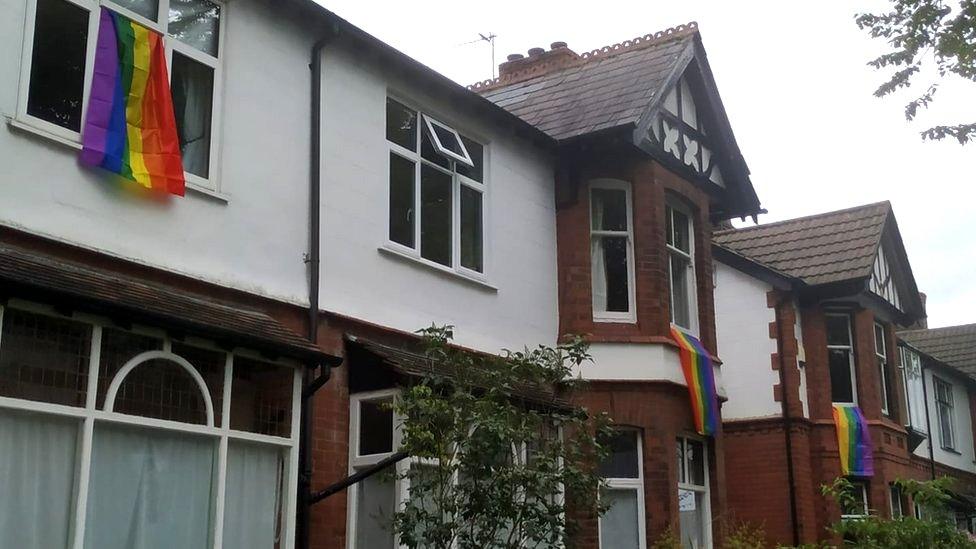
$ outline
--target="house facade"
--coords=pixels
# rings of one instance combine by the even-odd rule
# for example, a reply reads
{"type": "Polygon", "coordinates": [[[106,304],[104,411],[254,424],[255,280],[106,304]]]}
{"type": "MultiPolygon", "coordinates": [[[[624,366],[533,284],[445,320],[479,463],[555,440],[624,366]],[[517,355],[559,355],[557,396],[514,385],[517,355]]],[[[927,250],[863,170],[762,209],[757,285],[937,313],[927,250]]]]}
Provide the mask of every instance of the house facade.
{"type": "Polygon", "coordinates": [[[17,505],[0,505],[0,547],[395,547],[396,541],[376,518],[407,496],[408,486],[375,477],[310,507],[309,494],[377,462],[395,452],[396,420],[384,406],[413,370],[415,330],[434,324],[455,326],[456,343],[479,353],[556,342],[569,333],[588,337],[595,364],[581,369],[588,388],[571,396],[588,409],[608,412],[621,428],[613,443],[619,468],[606,471],[611,512],[605,517],[579,517],[584,547],[647,547],[671,525],[691,547],[715,545],[727,504],[724,434],[696,435],[672,326],[701,341],[715,363],[720,397],[726,398],[718,365],[711,238],[713,223],[760,213],[759,203],[724,110],[695,24],[683,26],[578,55],[561,42],[505,62],[499,79],[464,89],[309,1],[239,0],[2,0],[8,16],[0,24],[0,66],[0,193],[0,487],[17,505]],[[186,184],[183,198],[160,194],[78,162],[105,10],[161,36],[186,184]]]}
{"type": "MultiPolygon", "coordinates": [[[[729,400],[724,408],[729,513],[736,519],[763,526],[771,543],[792,544],[811,542],[825,537],[825,528],[843,517],[862,515],[901,516],[911,513],[907,498],[891,483],[898,479],[926,479],[946,473],[959,479],[955,489],[961,494],[972,494],[972,431],[967,385],[962,374],[944,365],[922,368],[911,348],[905,346],[898,333],[924,321],[924,306],[913,277],[890,204],[886,202],[748,228],[718,231],[713,242],[717,261],[715,294],[717,332],[729,400]],[[848,477],[860,488],[860,503],[853,509],[842,509],[820,493],[820,487],[843,475],[833,409],[837,407],[858,407],[867,422],[873,453],[873,475],[848,477]],[[928,453],[933,434],[927,424],[926,399],[931,413],[935,410],[931,384],[944,375],[943,399],[962,404],[947,423],[965,431],[966,442],[951,442],[951,450],[928,453]],[[927,376],[928,392],[922,389],[922,372],[927,376]]],[[[965,508],[966,495],[958,502],[965,508]]]]}

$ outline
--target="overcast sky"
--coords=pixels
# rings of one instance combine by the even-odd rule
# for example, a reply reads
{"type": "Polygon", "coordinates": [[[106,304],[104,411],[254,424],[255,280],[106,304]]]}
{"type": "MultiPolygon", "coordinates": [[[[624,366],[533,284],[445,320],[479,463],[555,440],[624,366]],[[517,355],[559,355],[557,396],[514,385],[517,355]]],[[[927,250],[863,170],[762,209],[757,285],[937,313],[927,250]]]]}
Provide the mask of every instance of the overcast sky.
{"type": "Polygon", "coordinates": [[[578,53],[691,21],[697,21],[718,87],[762,204],[770,212],[760,217],[760,224],[890,199],[920,289],[928,294],[929,325],[935,327],[976,322],[976,142],[964,147],[955,142],[922,142],[918,135],[927,123],[976,121],[976,84],[956,81],[944,85],[935,107],[918,122],[908,123],[903,118],[903,98],[877,99],[871,94],[884,77],[864,64],[885,47],[855,27],[854,14],[887,6],[882,0],[805,2],[701,0],[635,2],[616,0],[583,3],[498,0],[480,3],[451,1],[397,2],[370,0],[320,0],[327,8],[407,54],[460,83],[469,84],[492,76],[490,47],[484,42],[464,44],[490,32],[496,34],[496,62],[534,46],[548,48],[552,41],[565,41],[578,53]]]}

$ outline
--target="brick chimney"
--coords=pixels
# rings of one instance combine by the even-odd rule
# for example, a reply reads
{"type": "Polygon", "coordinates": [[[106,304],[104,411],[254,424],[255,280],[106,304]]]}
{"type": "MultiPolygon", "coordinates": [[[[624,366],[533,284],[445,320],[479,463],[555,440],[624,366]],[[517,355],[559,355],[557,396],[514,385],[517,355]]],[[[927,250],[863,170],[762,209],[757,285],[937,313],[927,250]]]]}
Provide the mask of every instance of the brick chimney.
{"type": "Polygon", "coordinates": [[[535,76],[563,68],[576,62],[581,57],[568,47],[566,42],[553,42],[548,51],[539,47],[535,47],[528,50],[528,55],[516,54],[509,55],[506,61],[499,65],[499,79],[506,80],[517,75],[530,75],[535,76]]]}

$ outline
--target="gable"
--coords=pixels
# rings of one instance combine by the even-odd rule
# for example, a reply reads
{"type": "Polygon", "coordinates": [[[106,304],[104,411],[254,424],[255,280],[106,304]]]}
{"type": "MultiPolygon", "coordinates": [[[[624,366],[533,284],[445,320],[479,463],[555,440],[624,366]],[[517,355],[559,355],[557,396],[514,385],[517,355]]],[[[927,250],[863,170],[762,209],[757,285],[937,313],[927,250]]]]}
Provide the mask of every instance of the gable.
{"type": "Polygon", "coordinates": [[[894,281],[893,273],[888,261],[888,256],[885,251],[886,245],[880,245],[874,261],[869,288],[872,293],[882,298],[898,310],[903,311],[897,285],[894,281]]]}

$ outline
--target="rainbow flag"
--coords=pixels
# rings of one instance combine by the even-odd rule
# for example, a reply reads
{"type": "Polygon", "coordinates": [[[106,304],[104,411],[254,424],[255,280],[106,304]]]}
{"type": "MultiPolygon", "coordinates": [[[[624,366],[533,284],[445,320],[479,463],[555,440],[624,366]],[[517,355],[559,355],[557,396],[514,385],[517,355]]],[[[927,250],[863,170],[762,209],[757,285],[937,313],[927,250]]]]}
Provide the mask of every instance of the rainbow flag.
{"type": "Polygon", "coordinates": [[[672,326],[671,331],[672,338],[676,341],[679,347],[680,361],[689,392],[696,429],[699,434],[706,435],[712,435],[718,430],[719,416],[718,401],[714,376],[713,365],[709,354],[698,339],[672,326]]]}
{"type": "Polygon", "coordinates": [[[873,456],[869,428],[861,410],[855,406],[844,406],[834,404],[833,409],[833,417],[836,428],[842,474],[862,477],[873,476],[873,456]]]}
{"type": "Polygon", "coordinates": [[[163,43],[160,35],[102,7],[87,116],[82,134],[81,162],[91,166],[99,166],[147,187],[183,196],[185,184],[179,142],[171,96],[163,43]]]}

